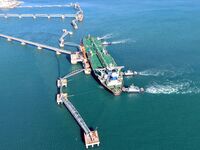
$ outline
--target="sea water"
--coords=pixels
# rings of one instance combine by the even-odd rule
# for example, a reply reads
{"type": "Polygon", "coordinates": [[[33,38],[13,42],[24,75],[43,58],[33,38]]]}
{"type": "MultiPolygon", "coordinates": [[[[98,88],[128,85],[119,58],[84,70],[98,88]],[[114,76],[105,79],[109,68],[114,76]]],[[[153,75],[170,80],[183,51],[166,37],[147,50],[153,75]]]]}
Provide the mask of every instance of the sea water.
{"type": "MultiPolygon", "coordinates": [[[[133,84],[145,88],[146,92],[142,94],[126,94],[116,97],[107,91],[91,77],[82,73],[69,79],[68,89],[69,99],[79,111],[87,124],[90,128],[97,129],[100,137],[100,147],[94,149],[102,149],[167,150],[198,150],[200,146],[200,118],[200,36],[200,2],[196,0],[125,0],[112,1],[100,0],[92,1],[79,1],[84,12],[84,21],[78,24],[79,29],[74,31],[70,24],[70,18],[64,20],[58,19],[36,18],[38,19],[26,18],[20,19],[16,18],[0,19],[0,33],[9,35],[53,46],[58,47],[58,40],[62,33],[62,29],[67,29],[74,32],[74,36],[66,38],[66,41],[72,41],[76,43],[80,43],[81,38],[89,34],[100,37],[109,34],[113,35],[106,41],[121,41],[121,43],[107,47],[108,51],[115,59],[118,65],[123,65],[127,69],[132,69],[138,71],[140,75],[133,78],[125,78],[125,85],[133,84]]],[[[0,150],[44,150],[85,149],[80,128],[69,112],[62,106],[58,106],[55,100],[55,95],[57,94],[56,79],[74,70],[82,68],[80,64],[72,66],[66,56],[56,56],[52,51],[40,50],[30,46],[22,46],[16,42],[8,42],[4,39],[0,39],[0,103],[0,150]]],[[[72,8],[17,8],[12,10],[1,10],[1,13],[74,13],[72,8]]],[[[23,6],[66,4],[74,1],[59,0],[55,1],[45,0],[25,0],[23,6]]]]}

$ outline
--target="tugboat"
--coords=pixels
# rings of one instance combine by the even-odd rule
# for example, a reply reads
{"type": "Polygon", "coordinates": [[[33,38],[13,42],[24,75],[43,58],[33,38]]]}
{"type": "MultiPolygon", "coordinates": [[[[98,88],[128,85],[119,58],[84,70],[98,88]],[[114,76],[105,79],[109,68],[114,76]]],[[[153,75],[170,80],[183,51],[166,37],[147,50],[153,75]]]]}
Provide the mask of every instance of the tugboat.
{"type": "Polygon", "coordinates": [[[123,87],[122,90],[123,92],[134,93],[140,93],[144,92],[144,88],[140,88],[136,86],[133,84],[128,87],[123,87]]]}
{"type": "Polygon", "coordinates": [[[128,70],[124,72],[123,73],[124,76],[129,76],[138,75],[138,72],[129,70],[128,70]]]}

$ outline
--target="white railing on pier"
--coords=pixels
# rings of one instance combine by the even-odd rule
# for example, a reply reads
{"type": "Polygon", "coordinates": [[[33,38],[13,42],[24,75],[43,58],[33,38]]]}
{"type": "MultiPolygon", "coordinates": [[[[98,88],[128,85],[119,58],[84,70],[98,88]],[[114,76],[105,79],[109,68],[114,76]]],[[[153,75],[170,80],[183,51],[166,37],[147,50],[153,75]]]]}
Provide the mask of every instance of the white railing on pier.
{"type": "Polygon", "coordinates": [[[50,46],[34,42],[26,40],[25,40],[18,38],[17,38],[10,36],[2,34],[0,34],[0,37],[7,39],[9,41],[15,41],[19,42],[24,45],[28,44],[29,45],[35,46],[39,49],[46,49],[60,53],[67,54],[71,54],[71,51],[65,50],[50,46]]]}
{"type": "Polygon", "coordinates": [[[83,119],[79,113],[76,109],[68,99],[62,98],[62,100],[65,105],[75,119],[83,130],[84,130],[85,134],[89,134],[91,131],[90,130],[83,119]]]}
{"type": "Polygon", "coordinates": [[[27,17],[26,18],[30,17],[32,18],[43,17],[50,18],[48,17],[55,18],[75,18],[76,16],[76,14],[0,14],[0,17],[9,18],[13,17],[14,18],[23,18],[27,17]]]}
{"type": "Polygon", "coordinates": [[[26,6],[18,6],[18,8],[49,8],[60,7],[58,8],[63,7],[71,7],[74,5],[70,4],[67,4],[63,5],[40,5],[26,6]]]}

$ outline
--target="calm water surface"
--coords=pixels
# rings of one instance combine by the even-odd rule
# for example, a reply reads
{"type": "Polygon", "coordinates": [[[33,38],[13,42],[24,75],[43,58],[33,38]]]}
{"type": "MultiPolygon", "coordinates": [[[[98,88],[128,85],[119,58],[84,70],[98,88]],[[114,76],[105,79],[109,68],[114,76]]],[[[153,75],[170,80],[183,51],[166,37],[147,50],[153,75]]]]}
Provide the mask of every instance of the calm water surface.
{"type": "MultiPolygon", "coordinates": [[[[108,47],[109,51],[119,65],[123,65],[130,69],[134,69],[140,72],[141,76],[125,79],[126,86],[133,83],[146,89],[146,93],[139,95],[132,95],[123,94],[116,98],[106,91],[90,76],[80,74],[70,79],[68,93],[75,96],[70,97],[71,101],[79,111],[88,125],[93,128],[97,128],[99,133],[101,142],[100,147],[95,149],[104,149],[165,150],[199,150],[200,146],[200,57],[200,2],[196,0],[161,0],[124,0],[112,1],[100,0],[92,1],[86,0],[80,2],[85,14],[85,20],[79,25],[79,29],[69,40],[79,43],[82,37],[88,34],[99,36],[110,34],[114,35],[108,41],[125,41],[124,44],[108,47]]],[[[41,50],[28,46],[23,47],[15,42],[9,43],[0,38],[0,94],[0,150],[51,150],[84,149],[84,144],[81,139],[80,128],[67,110],[62,106],[57,106],[55,99],[57,92],[56,79],[75,69],[81,68],[81,65],[72,66],[64,55],[58,57],[52,52],[41,50]]],[[[64,21],[60,19],[16,19],[8,19],[0,18],[0,33],[6,34],[58,47],[58,39],[62,33],[63,27],[72,30],[69,18],[64,21]]],[[[35,8],[31,9],[23,8],[1,11],[1,13],[55,13],[74,12],[67,8],[51,8],[47,9],[35,8]]],[[[72,1],[57,0],[52,2],[48,0],[27,0],[23,5],[44,5],[68,3],[72,1]]]]}

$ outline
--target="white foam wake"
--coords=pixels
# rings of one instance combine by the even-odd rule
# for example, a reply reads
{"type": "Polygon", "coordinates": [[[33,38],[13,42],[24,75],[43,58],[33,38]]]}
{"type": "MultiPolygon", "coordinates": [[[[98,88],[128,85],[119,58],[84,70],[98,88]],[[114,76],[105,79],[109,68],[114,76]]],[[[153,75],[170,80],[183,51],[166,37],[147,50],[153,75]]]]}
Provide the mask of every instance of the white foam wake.
{"type": "Polygon", "coordinates": [[[154,83],[146,88],[146,92],[148,93],[155,94],[196,94],[200,93],[200,88],[196,86],[190,81],[184,81],[186,82],[182,82],[176,83],[171,82],[160,84],[154,83]]]}
{"type": "Polygon", "coordinates": [[[157,68],[148,69],[140,72],[139,73],[138,71],[139,75],[144,76],[166,76],[171,78],[173,77],[182,76],[184,73],[184,75],[187,74],[187,75],[192,73],[195,71],[190,67],[178,68],[172,67],[174,66],[171,66],[167,67],[167,69],[157,68]]]}
{"type": "Polygon", "coordinates": [[[175,72],[171,70],[161,70],[153,69],[149,69],[144,71],[139,72],[138,71],[139,75],[144,76],[162,76],[167,75],[167,74],[172,76],[173,74],[174,76],[175,72]]]}
{"type": "Polygon", "coordinates": [[[103,40],[112,38],[113,34],[112,33],[108,33],[110,34],[107,34],[103,36],[98,38],[99,40],[103,40]]]}
{"type": "Polygon", "coordinates": [[[129,39],[124,39],[122,40],[110,42],[113,44],[123,44],[128,42],[129,41],[131,40],[129,39]]]}

